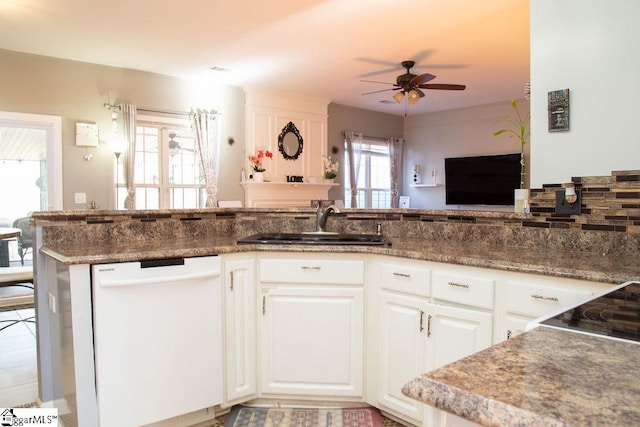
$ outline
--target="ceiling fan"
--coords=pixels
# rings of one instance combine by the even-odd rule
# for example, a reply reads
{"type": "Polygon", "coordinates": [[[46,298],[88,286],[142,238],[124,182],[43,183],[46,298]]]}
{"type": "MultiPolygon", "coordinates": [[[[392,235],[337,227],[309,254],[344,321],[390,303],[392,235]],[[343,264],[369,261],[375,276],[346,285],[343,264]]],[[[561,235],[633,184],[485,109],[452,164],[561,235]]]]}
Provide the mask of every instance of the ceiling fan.
{"type": "Polygon", "coordinates": [[[195,152],[195,150],[187,148],[182,147],[179,142],[175,140],[176,136],[177,136],[176,132],[171,131],[168,135],[169,137],[168,145],[169,149],[169,153],[172,157],[173,156],[177,154],[182,150],[186,151],[195,152]]]}
{"type": "Polygon", "coordinates": [[[406,73],[399,75],[396,79],[396,83],[381,82],[368,80],[360,80],[364,82],[386,84],[393,85],[393,88],[380,90],[364,93],[363,95],[378,93],[386,91],[397,91],[392,97],[399,104],[406,96],[408,104],[416,104],[420,98],[426,96],[422,89],[437,90],[464,90],[467,86],[457,84],[427,83],[436,78],[436,76],[428,73],[418,75],[411,73],[411,69],[416,65],[414,61],[408,60],[401,63],[402,67],[406,68],[406,73]]]}

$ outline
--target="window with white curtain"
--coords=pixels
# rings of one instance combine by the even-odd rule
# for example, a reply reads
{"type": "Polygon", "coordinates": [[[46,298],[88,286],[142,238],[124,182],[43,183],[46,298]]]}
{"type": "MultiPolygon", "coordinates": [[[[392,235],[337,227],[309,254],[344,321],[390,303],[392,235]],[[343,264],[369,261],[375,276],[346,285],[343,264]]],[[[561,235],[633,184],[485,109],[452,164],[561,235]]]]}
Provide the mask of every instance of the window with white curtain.
{"type": "MultiPolygon", "coordinates": [[[[143,119],[139,117],[136,126],[135,185],[136,209],[200,208],[204,206],[206,199],[204,178],[200,171],[200,164],[196,154],[195,139],[188,120],[178,120],[165,118],[143,119]]],[[[120,155],[117,174],[117,195],[119,210],[127,194],[123,179],[122,157],[120,155]]]]}
{"type": "MultiPolygon", "coordinates": [[[[357,176],[357,202],[359,208],[391,208],[391,167],[389,151],[385,142],[371,139],[364,137],[362,144],[356,143],[352,144],[355,155],[360,155],[360,164],[357,176]]],[[[349,157],[345,148],[345,154],[343,158],[343,163],[345,166],[342,170],[345,175],[343,182],[345,182],[345,207],[351,207],[351,192],[349,176],[349,157]]]]}

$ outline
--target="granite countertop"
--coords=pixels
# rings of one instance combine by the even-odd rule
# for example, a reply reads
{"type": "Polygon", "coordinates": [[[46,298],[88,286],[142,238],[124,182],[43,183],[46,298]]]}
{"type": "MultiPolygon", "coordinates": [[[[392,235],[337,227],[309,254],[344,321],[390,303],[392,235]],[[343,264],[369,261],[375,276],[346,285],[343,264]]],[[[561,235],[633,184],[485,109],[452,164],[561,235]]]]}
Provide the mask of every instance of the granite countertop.
{"type": "Polygon", "coordinates": [[[148,240],[123,243],[111,243],[89,242],[85,245],[61,245],[53,247],[45,246],[41,248],[41,252],[65,264],[92,264],[134,261],[148,259],[201,256],[226,253],[254,251],[270,251],[321,253],[369,253],[495,269],[617,284],[631,280],[640,280],[640,257],[619,257],[590,253],[579,253],[568,251],[550,251],[546,249],[535,250],[527,248],[467,244],[463,245],[422,239],[391,239],[392,247],[362,246],[304,245],[237,245],[235,237],[225,236],[204,239],[148,240]]]}
{"type": "Polygon", "coordinates": [[[638,376],[640,361],[638,345],[554,329],[540,327],[516,337],[416,378],[403,387],[403,393],[414,399],[486,426],[636,426],[640,425],[640,380],[638,376]]]}

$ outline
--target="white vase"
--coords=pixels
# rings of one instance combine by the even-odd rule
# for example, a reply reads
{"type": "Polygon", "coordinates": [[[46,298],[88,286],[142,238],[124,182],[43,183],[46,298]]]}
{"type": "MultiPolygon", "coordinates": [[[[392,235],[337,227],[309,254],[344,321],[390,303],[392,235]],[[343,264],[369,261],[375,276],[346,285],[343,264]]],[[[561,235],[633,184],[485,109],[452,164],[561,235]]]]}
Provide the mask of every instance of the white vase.
{"type": "Polygon", "coordinates": [[[529,193],[529,189],[514,189],[514,213],[529,213],[529,199],[530,195],[529,193]]]}
{"type": "Polygon", "coordinates": [[[253,180],[256,182],[263,182],[264,180],[264,173],[262,172],[254,172],[253,175],[253,180]]]}
{"type": "Polygon", "coordinates": [[[324,183],[334,183],[335,178],[324,178],[324,183]]]}

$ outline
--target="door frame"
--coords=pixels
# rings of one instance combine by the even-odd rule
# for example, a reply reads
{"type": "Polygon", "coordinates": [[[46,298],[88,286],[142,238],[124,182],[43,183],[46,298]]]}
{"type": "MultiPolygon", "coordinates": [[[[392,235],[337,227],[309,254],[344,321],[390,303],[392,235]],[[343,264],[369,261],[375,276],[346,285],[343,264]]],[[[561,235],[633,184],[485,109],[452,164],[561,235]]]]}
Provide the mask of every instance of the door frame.
{"type": "Polygon", "coordinates": [[[62,164],[62,118],[59,116],[35,114],[0,111],[0,126],[42,129],[46,132],[47,179],[47,210],[63,210],[63,187],[62,164]]]}

